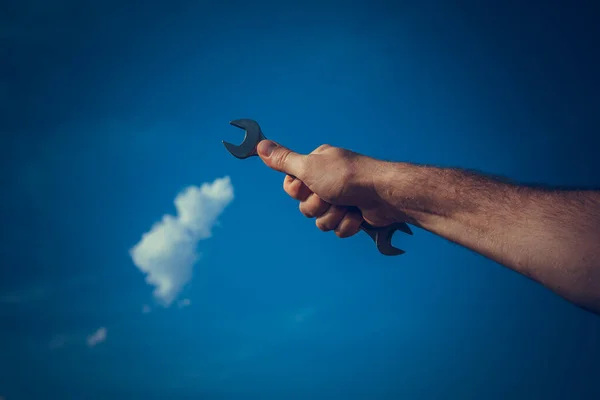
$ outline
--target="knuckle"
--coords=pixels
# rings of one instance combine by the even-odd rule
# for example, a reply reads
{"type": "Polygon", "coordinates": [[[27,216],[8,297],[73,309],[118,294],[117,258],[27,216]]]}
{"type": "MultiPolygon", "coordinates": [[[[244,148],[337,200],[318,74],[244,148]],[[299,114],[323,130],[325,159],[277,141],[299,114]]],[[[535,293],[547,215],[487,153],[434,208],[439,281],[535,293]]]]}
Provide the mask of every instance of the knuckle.
{"type": "Polygon", "coordinates": [[[308,218],[312,218],[316,216],[317,210],[314,206],[313,206],[307,201],[305,201],[300,203],[299,208],[302,214],[306,216],[308,218]]]}
{"type": "Polygon", "coordinates": [[[323,215],[328,212],[331,206],[330,204],[324,201],[319,198],[318,202],[316,202],[315,209],[316,216],[319,217],[323,215]]]}
{"type": "Polygon", "coordinates": [[[340,223],[335,232],[337,236],[341,238],[345,238],[350,237],[356,234],[360,228],[360,224],[362,223],[362,218],[358,214],[352,213],[348,213],[340,223]]]}
{"type": "Polygon", "coordinates": [[[348,233],[345,229],[341,228],[339,228],[335,230],[335,232],[336,236],[340,238],[344,238],[348,237],[348,233]]]}
{"type": "Polygon", "coordinates": [[[290,179],[292,180],[286,180],[284,183],[284,190],[285,190],[287,194],[296,199],[300,196],[300,193],[302,188],[302,184],[299,180],[295,179],[290,179]]]}
{"type": "Polygon", "coordinates": [[[321,145],[315,149],[315,152],[317,152],[325,150],[332,147],[331,145],[327,144],[323,144],[321,145]]]}
{"type": "Polygon", "coordinates": [[[323,231],[325,231],[324,227],[322,223],[318,218],[315,222],[316,225],[318,229],[319,229],[323,231]]]}
{"type": "Polygon", "coordinates": [[[288,174],[286,174],[283,182],[284,184],[284,185],[292,183],[295,179],[296,178],[288,174]]]}
{"type": "Polygon", "coordinates": [[[309,211],[310,210],[307,210],[306,204],[305,202],[301,202],[299,205],[299,209],[300,211],[305,217],[310,218],[312,217],[309,211]]]}
{"type": "Polygon", "coordinates": [[[342,148],[336,147],[337,148],[333,148],[330,150],[333,155],[337,157],[347,157],[348,155],[348,151],[342,148]]]}
{"type": "Polygon", "coordinates": [[[322,231],[330,231],[333,229],[328,221],[323,218],[317,218],[315,224],[316,222],[316,226],[322,231]]]}
{"type": "Polygon", "coordinates": [[[357,234],[359,230],[353,229],[350,230],[344,231],[344,235],[340,237],[343,238],[348,238],[353,236],[357,234]]]}
{"type": "Polygon", "coordinates": [[[343,220],[345,215],[345,210],[340,208],[336,206],[331,206],[322,216],[317,219],[317,223],[320,229],[324,231],[328,231],[337,230],[340,224],[343,220]]]}
{"type": "Polygon", "coordinates": [[[324,213],[328,211],[330,204],[322,200],[317,194],[311,193],[306,200],[301,202],[300,211],[306,216],[310,218],[317,217],[321,217],[324,213]]]}
{"type": "Polygon", "coordinates": [[[292,178],[291,180],[289,176],[290,175],[286,175],[286,176],[283,181],[283,188],[287,193],[290,187],[293,182],[292,178]]]}
{"type": "Polygon", "coordinates": [[[288,156],[289,156],[290,152],[289,150],[282,148],[277,148],[275,150],[271,156],[272,161],[273,159],[273,164],[279,167],[283,167],[284,166],[288,156]]]}

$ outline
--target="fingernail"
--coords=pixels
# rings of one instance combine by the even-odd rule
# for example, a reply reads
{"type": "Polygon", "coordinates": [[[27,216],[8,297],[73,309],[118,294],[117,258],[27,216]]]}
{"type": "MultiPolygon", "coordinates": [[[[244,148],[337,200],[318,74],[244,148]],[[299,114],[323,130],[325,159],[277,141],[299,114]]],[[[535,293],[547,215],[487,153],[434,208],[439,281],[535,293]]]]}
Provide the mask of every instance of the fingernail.
{"type": "Polygon", "coordinates": [[[260,153],[267,157],[269,157],[277,146],[274,142],[270,141],[263,141],[259,143],[259,149],[258,149],[260,153]]]}

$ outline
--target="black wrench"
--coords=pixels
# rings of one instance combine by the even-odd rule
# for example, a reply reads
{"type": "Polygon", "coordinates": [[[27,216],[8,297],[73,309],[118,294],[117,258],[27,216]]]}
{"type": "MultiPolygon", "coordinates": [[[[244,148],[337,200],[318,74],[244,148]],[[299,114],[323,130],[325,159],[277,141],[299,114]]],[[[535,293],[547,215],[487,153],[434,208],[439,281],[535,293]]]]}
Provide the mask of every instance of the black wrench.
{"type": "MultiPolygon", "coordinates": [[[[266,139],[259,125],[256,121],[248,119],[240,119],[229,122],[231,125],[245,130],[245,138],[240,146],[224,141],[223,143],[227,150],[234,156],[239,159],[243,159],[258,155],[257,148],[259,142],[266,139]]],[[[391,241],[393,234],[398,230],[410,235],[414,234],[406,223],[396,223],[382,227],[375,227],[363,221],[360,228],[372,238],[381,254],[391,256],[404,254],[404,251],[391,245],[391,241]]]]}

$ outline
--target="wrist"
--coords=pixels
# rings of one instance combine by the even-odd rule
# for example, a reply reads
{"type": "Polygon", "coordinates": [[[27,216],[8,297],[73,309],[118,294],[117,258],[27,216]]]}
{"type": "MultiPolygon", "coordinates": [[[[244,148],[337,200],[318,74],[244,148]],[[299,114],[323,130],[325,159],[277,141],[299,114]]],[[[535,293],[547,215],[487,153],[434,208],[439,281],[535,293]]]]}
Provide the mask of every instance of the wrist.
{"type": "Polygon", "coordinates": [[[436,182],[436,176],[440,175],[441,169],[402,162],[379,161],[378,172],[374,177],[374,187],[382,207],[390,217],[399,222],[407,222],[418,226],[427,225],[427,221],[431,218],[438,217],[441,210],[439,206],[440,199],[436,198],[442,195],[440,188],[444,185],[440,182],[436,182]]]}
{"type": "MultiPolygon", "coordinates": [[[[403,205],[401,199],[407,196],[406,182],[411,179],[408,175],[410,174],[409,170],[411,166],[406,166],[402,163],[396,162],[382,161],[380,164],[378,173],[375,177],[375,189],[378,196],[383,205],[395,209],[403,205]]],[[[402,212],[404,211],[398,208],[398,211],[402,212]]]]}

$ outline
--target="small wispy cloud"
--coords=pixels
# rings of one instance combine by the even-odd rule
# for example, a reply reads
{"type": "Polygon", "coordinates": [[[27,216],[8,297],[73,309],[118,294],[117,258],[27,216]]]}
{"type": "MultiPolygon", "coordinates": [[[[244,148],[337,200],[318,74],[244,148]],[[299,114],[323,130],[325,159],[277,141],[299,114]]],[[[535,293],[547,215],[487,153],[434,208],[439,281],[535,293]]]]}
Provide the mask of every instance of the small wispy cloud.
{"type": "Polygon", "coordinates": [[[66,343],[67,342],[67,338],[63,335],[58,335],[53,337],[48,345],[49,349],[52,350],[57,350],[63,347],[66,343]]]}
{"type": "Polygon", "coordinates": [[[193,267],[198,260],[197,246],[199,241],[211,237],[213,228],[217,223],[218,218],[233,199],[233,188],[228,176],[216,180],[211,183],[204,183],[200,187],[192,186],[185,189],[177,195],[174,201],[178,216],[164,215],[161,221],[155,224],[150,231],[143,234],[141,239],[129,252],[135,265],[146,274],[146,282],[155,286],[154,295],[156,299],[166,307],[170,306],[185,285],[191,279],[193,267]]]}
{"type": "Polygon", "coordinates": [[[51,287],[47,284],[34,284],[29,287],[22,288],[8,293],[0,293],[0,304],[16,304],[43,299],[46,296],[51,293],[51,287]]]}
{"type": "Polygon", "coordinates": [[[105,341],[107,336],[107,329],[104,327],[100,327],[99,329],[87,337],[87,344],[89,347],[93,347],[105,341]]]}
{"type": "Polygon", "coordinates": [[[182,308],[187,307],[191,305],[191,300],[187,298],[185,299],[183,299],[180,301],[178,303],[179,308],[182,308]]]}
{"type": "Polygon", "coordinates": [[[66,292],[70,289],[93,282],[96,278],[90,275],[82,275],[70,277],[59,281],[45,281],[33,282],[25,286],[17,288],[10,292],[0,293],[0,305],[7,304],[21,304],[25,303],[46,301],[49,297],[66,292]]]}
{"type": "Polygon", "coordinates": [[[292,322],[299,324],[304,322],[311,318],[315,313],[315,309],[311,307],[307,307],[307,308],[300,309],[293,313],[291,317],[292,322]]]}

